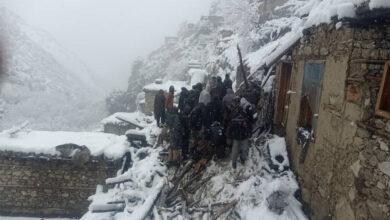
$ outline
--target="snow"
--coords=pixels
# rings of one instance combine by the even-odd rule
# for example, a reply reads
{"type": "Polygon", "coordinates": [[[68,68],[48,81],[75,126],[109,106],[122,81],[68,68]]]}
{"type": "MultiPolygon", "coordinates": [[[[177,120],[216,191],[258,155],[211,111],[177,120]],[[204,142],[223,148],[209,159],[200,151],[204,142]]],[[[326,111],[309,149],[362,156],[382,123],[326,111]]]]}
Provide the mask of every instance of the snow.
{"type": "Polygon", "coordinates": [[[131,129],[127,131],[126,134],[126,135],[130,134],[128,135],[132,135],[145,136],[145,133],[143,131],[134,129],[131,129]]]}
{"type": "Polygon", "coordinates": [[[142,112],[136,111],[138,112],[127,113],[129,112],[118,112],[113,114],[108,117],[103,119],[101,122],[103,124],[111,124],[124,125],[129,124],[119,119],[123,119],[131,122],[134,124],[138,125],[142,127],[146,126],[148,120],[152,120],[152,118],[145,116],[142,112]]]}
{"type": "Polygon", "coordinates": [[[18,16],[9,10],[0,7],[0,38],[2,42],[2,58],[3,64],[1,84],[0,103],[3,109],[0,121],[0,130],[7,129],[24,121],[30,121],[29,127],[36,130],[65,130],[80,131],[91,130],[98,126],[98,122],[106,113],[104,102],[104,95],[89,76],[88,71],[73,54],[63,48],[47,33],[30,26],[18,16]]]}
{"type": "MultiPolygon", "coordinates": [[[[289,48],[295,44],[302,36],[302,31],[313,26],[317,26],[321,24],[329,24],[334,16],[339,19],[346,18],[352,18],[356,16],[356,8],[366,1],[364,0],[322,0],[324,1],[313,0],[305,1],[289,0],[282,6],[276,8],[275,11],[287,8],[288,7],[292,7],[293,14],[301,18],[290,17],[288,22],[290,22],[291,30],[283,36],[278,39],[272,40],[263,46],[258,50],[250,53],[244,57],[251,70],[252,74],[256,72],[261,66],[265,65],[269,66],[289,48]],[[308,17],[302,17],[305,13],[308,17]]],[[[382,7],[390,7],[390,1],[386,0],[371,0],[369,7],[372,9],[382,7]]],[[[267,21],[268,23],[272,22],[273,24],[271,29],[278,32],[283,27],[286,25],[283,18],[277,18],[273,20],[267,21]]],[[[265,24],[260,27],[260,31],[267,31],[269,27],[265,24]]],[[[341,28],[341,23],[338,23],[337,28],[341,28]]]]}
{"type": "Polygon", "coordinates": [[[116,201],[131,200],[126,203],[125,210],[127,211],[117,213],[114,218],[115,220],[127,219],[142,220],[145,215],[151,208],[165,183],[164,175],[166,171],[166,167],[160,163],[159,156],[159,152],[163,149],[147,147],[138,150],[134,148],[130,148],[130,150],[133,166],[126,172],[114,178],[107,179],[106,183],[115,183],[119,181],[127,180],[131,179],[131,181],[121,183],[104,193],[98,190],[96,194],[89,198],[92,202],[89,208],[90,211],[83,216],[80,220],[100,220],[107,219],[107,214],[97,213],[92,213],[93,208],[105,207],[106,203],[112,201],[116,201]],[[140,154],[147,155],[144,158],[139,156],[140,154]]]}
{"type": "Polygon", "coordinates": [[[204,69],[199,69],[191,68],[188,72],[188,73],[190,76],[191,77],[190,84],[192,86],[198,83],[204,83],[207,75],[207,71],[203,70],[204,69]]]}
{"type": "MultiPolygon", "coordinates": [[[[237,213],[238,219],[258,219],[261,215],[261,219],[272,220],[307,220],[302,210],[302,206],[298,200],[294,197],[294,193],[299,189],[295,176],[290,169],[285,169],[277,172],[269,171],[268,169],[270,154],[267,145],[253,144],[249,150],[249,156],[244,166],[238,163],[236,172],[231,167],[231,159],[227,158],[222,160],[212,160],[202,175],[202,179],[212,176],[211,180],[199,188],[193,196],[194,201],[200,201],[199,206],[205,206],[216,203],[229,203],[236,200],[238,201],[231,213],[237,213]],[[280,215],[275,213],[268,208],[280,201],[286,205],[280,215]],[[275,193],[280,193],[282,196],[281,200],[275,201],[270,196],[275,193]]],[[[270,136],[268,142],[273,149],[271,153],[284,155],[286,159],[285,165],[289,165],[284,137],[270,136]]],[[[185,216],[179,215],[175,219],[186,219],[185,216]]],[[[230,219],[225,214],[218,219],[230,219]]]]}
{"type": "Polygon", "coordinates": [[[56,151],[55,147],[60,145],[72,143],[81,146],[86,146],[90,151],[93,156],[103,155],[111,159],[121,158],[126,151],[129,145],[125,136],[120,136],[97,132],[70,132],[58,131],[54,132],[48,131],[25,131],[14,134],[11,138],[7,132],[0,132],[0,151],[12,151],[17,152],[56,155],[60,153],[56,151]]]}
{"type": "Polygon", "coordinates": [[[279,171],[283,171],[285,167],[289,167],[290,165],[288,159],[287,151],[286,147],[286,143],[284,138],[277,137],[273,139],[272,139],[268,142],[269,146],[270,156],[271,159],[273,164],[278,165],[279,169],[279,171]],[[277,161],[277,156],[282,156],[284,160],[281,162],[277,161]]]}
{"type": "MultiPolygon", "coordinates": [[[[301,210],[301,205],[293,196],[294,192],[299,188],[294,175],[291,171],[285,171],[286,175],[275,176],[265,172],[262,168],[268,166],[264,157],[260,155],[259,150],[265,146],[252,146],[250,150],[249,159],[244,166],[238,165],[238,172],[232,172],[230,168],[230,160],[225,164],[214,164],[207,169],[207,173],[215,173],[215,177],[212,178],[212,183],[207,186],[208,194],[204,200],[212,202],[221,201],[231,201],[235,199],[240,199],[234,210],[240,215],[241,219],[256,219],[260,216],[264,219],[270,220],[277,219],[306,219],[301,210]],[[270,211],[267,207],[267,199],[274,191],[281,191],[287,194],[286,200],[288,206],[281,216],[270,211]],[[236,178],[242,180],[238,185],[232,184],[236,178]]],[[[287,155],[284,138],[274,137],[269,142],[273,149],[272,152],[287,155]]],[[[289,163],[287,158],[286,163],[289,163]]]]}
{"type": "Polygon", "coordinates": [[[159,91],[161,88],[164,92],[168,93],[169,92],[169,88],[170,86],[174,86],[175,90],[176,93],[180,93],[182,87],[187,87],[185,88],[190,89],[190,86],[184,81],[173,81],[169,80],[161,84],[153,83],[150,84],[143,87],[143,90],[146,91],[159,91]]]}

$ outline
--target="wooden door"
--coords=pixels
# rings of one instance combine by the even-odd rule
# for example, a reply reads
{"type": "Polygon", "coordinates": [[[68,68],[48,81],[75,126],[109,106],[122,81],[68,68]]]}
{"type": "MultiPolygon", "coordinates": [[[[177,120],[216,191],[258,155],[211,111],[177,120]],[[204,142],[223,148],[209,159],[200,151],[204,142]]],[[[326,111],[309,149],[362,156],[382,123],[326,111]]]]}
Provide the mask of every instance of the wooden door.
{"type": "Polygon", "coordinates": [[[277,95],[277,101],[275,120],[274,124],[278,126],[285,127],[287,117],[286,117],[288,112],[287,110],[288,100],[288,96],[287,94],[290,88],[290,84],[292,68],[292,63],[283,63],[281,67],[280,81],[279,84],[279,91],[277,95]]]}

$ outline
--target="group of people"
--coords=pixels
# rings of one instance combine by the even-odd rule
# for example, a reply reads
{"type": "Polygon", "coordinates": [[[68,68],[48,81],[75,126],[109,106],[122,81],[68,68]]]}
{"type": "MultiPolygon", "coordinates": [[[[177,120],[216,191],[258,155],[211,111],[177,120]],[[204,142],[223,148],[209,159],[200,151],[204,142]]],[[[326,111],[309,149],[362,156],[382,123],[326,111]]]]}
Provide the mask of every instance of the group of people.
{"type": "Polygon", "coordinates": [[[185,160],[189,158],[196,160],[203,158],[209,158],[215,155],[220,158],[225,157],[227,152],[231,149],[232,153],[232,166],[235,170],[239,158],[241,163],[245,163],[248,155],[249,144],[249,140],[252,130],[254,104],[241,97],[234,94],[232,88],[232,81],[227,73],[223,82],[221,77],[212,77],[206,85],[199,83],[193,86],[191,90],[186,89],[185,87],[181,88],[178,106],[174,107],[174,96],[175,88],[170,85],[169,92],[166,97],[164,91],[160,90],[155,97],[154,108],[154,113],[158,126],[168,128],[169,140],[169,162],[178,164],[181,160],[185,160]]]}

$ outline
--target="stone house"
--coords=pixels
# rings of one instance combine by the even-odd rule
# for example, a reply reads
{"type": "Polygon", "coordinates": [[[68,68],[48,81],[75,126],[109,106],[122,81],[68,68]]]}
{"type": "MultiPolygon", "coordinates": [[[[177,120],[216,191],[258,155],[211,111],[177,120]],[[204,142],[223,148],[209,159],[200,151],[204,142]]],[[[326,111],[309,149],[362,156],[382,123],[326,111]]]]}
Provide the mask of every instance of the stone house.
{"type": "Polygon", "coordinates": [[[88,197],[96,191],[96,186],[105,183],[105,179],[111,177],[115,176],[117,171],[122,166],[122,160],[111,160],[101,156],[97,157],[91,157],[88,163],[80,167],[75,167],[74,163],[70,159],[52,155],[15,152],[5,151],[0,151],[0,215],[6,215],[48,217],[65,217],[78,218],[82,216],[88,209],[89,204],[88,197]]]}
{"type": "Polygon", "coordinates": [[[366,219],[390,219],[390,40],[390,9],[367,10],[366,6],[358,9],[356,18],[338,21],[305,30],[302,38],[286,51],[283,60],[279,60],[276,67],[274,127],[276,132],[286,137],[292,168],[296,171],[301,188],[303,199],[309,204],[312,219],[319,220],[328,219],[343,220],[366,219]]]}

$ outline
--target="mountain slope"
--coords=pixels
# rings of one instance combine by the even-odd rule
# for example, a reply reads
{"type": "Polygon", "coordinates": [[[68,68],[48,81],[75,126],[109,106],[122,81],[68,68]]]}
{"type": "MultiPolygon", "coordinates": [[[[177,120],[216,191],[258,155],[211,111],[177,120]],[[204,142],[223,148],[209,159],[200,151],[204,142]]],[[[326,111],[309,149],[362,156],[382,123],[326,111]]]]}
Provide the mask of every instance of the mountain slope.
{"type": "MultiPolygon", "coordinates": [[[[240,45],[244,58],[247,55],[257,51],[264,46],[279,39],[291,30],[291,26],[298,18],[295,14],[295,8],[302,4],[306,0],[294,0],[294,2],[288,5],[286,4],[287,0],[246,0],[242,1],[230,0],[215,0],[208,16],[204,16],[195,24],[184,23],[177,34],[178,42],[171,43],[167,43],[152,53],[145,59],[133,66],[132,74],[129,79],[129,84],[128,91],[131,97],[132,102],[135,103],[135,97],[145,84],[150,83],[157,78],[162,78],[166,80],[179,79],[187,79],[186,70],[188,64],[195,61],[200,63],[204,69],[205,68],[209,74],[223,76],[228,73],[234,81],[236,77],[236,70],[239,63],[237,51],[237,45],[240,45]]],[[[252,73],[255,69],[258,60],[249,59],[248,67],[252,73]]]]}
{"type": "MultiPolygon", "coordinates": [[[[19,17],[4,9],[0,9],[0,38],[2,41],[2,62],[3,64],[0,97],[3,106],[4,112],[3,116],[0,120],[0,129],[5,129],[22,122],[26,120],[30,121],[30,127],[36,129],[59,130],[82,130],[92,126],[96,122],[104,115],[104,106],[98,103],[100,91],[87,76],[86,72],[72,72],[72,68],[77,66],[71,64],[71,68],[67,68],[61,63],[50,53],[40,45],[44,43],[38,43],[30,38],[30,36],[44,36],[43,32],[34,32],[34,28],[28,27],[19,17]]],[[[51,37],[44,37],[46,45],[57,45],[50,41],[51,37]]],[[[57,58],[62,51],[57,50],[57,58]]],[[[63,53],[62,57],[68,57],[69,55],[63,53]]]]}

